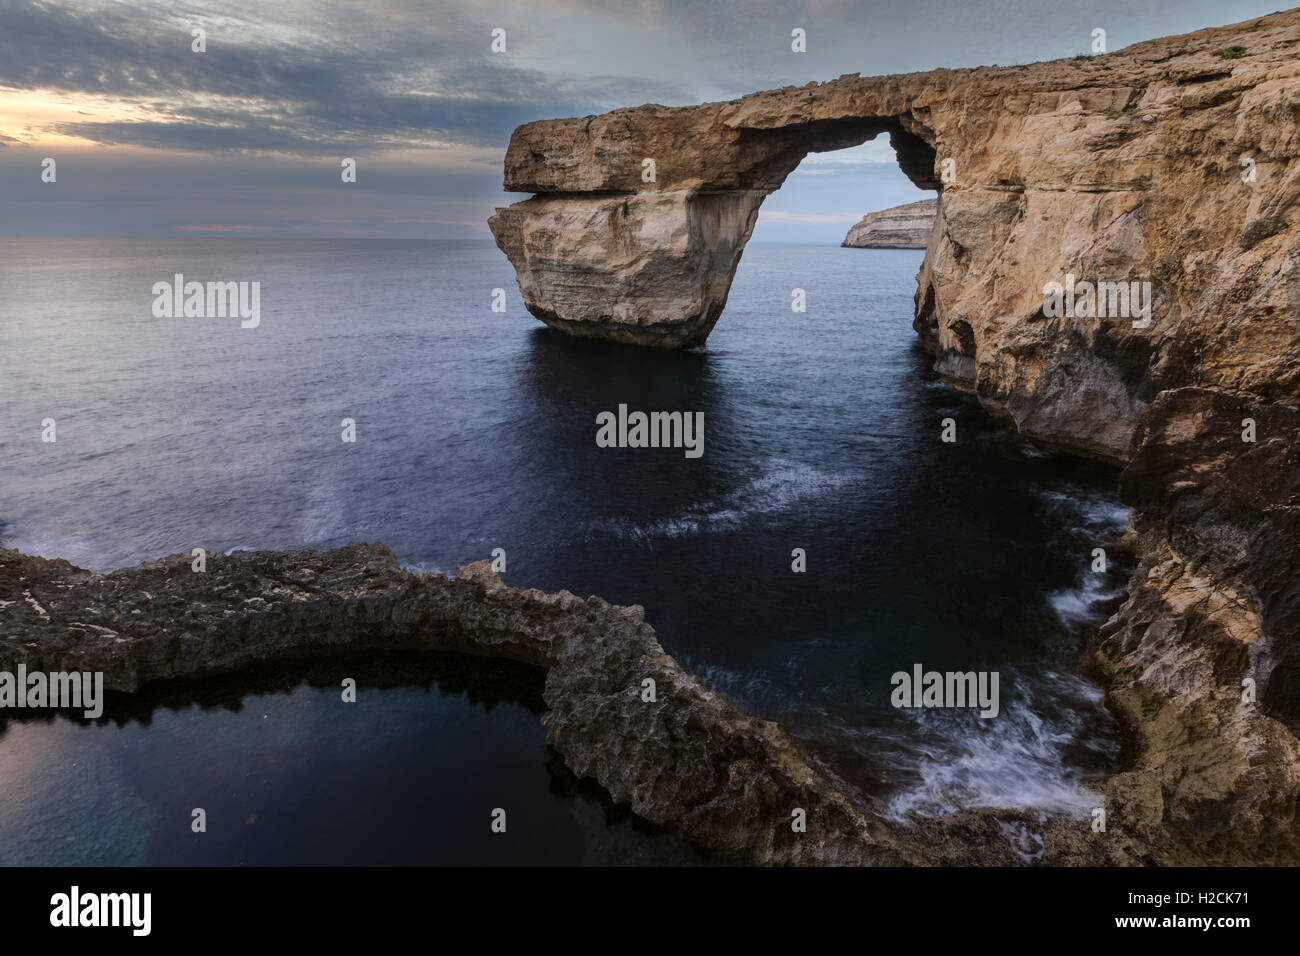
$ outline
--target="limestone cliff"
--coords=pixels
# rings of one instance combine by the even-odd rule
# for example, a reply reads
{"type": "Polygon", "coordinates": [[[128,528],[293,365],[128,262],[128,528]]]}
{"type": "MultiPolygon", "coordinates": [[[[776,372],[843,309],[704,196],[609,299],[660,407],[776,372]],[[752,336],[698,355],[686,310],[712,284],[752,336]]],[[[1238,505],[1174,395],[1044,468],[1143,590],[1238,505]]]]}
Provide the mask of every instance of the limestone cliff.
{"type": "Polygon", "coordinates": [[[1135,46],[1115,54],[1023,66],[830,81],[681,110],[653,106],[520,127],[507,153],[507,188],[539,194],[498,212],[490,223],[534,315],[568,333],[672,349],[702,343],[718,318],[760,204],[808,152],[842,148],[888,132],[905,174],[940,197],[916,299],[916,329],[946,378],[1033,439],[1127,465],[1120,492],[1134,510],[1130,537],[1141,558],[1124,605],[1104,627],[1094,648],[1111,706],[1130,737],[1126,762],[1104,785],[1106,831],[1074,819],[1039,820],[993,808],[905,824],[883,820],[779,726],[742,714],[666,655],[639,608],[506,587],[482,562],[448,577],[405,572],[382,546],[214,557],[200,574],[180,555],[106,575],[0,550],[0,668],[104,670],[109,687],[130,691],[150,681],[231,669],[259,660],[344,647],[408,647],[499,655],[546,668],[547,737],[577,774],[594,778],[639,814],[727,856],[781,863],[1015,862],[1003,829],[1013,823],[1040,829],[1046,863],[1300,862],[1300,319],[1300,11],[1135,46]],[[1080,281],[1150,282],[1155,295],[1150,324],[1135,327],[1129,315],[1047,314],[1044,285],[1080,281]],[[792,834],[791,809],[808,810],[808,832],[792,834]],[[657,682],[657,704],[641,699],[644,678],[657,682]]]}
{"type": "Polygon", "coordinates": [[[925,199],[920,201],[869,213],[850,229],[841,245],[854,248],[916,249],[927,248],[936,213],[937,200],[925,199]]]}
{"type": "MultiPolygon", "coordinates": [[[[939,191],[936,218],[918,280],[914,326],[945,380],[1032,440],[1126,466],[1120,491],[1133,510],[1130,538],[1141,558],[1124,605],[1103,629],[1095,649],[1111,706],[1131,738],[1125,765],[1105,784],[1107,830],[1093,834],[1068,821],[1051,821],[1044,830],[1046,862],[1168,863],[1300,861],[1300,484],[1300,9],[1234,25],[1142,43],[1112,54],[1033,64],[866,78],[856,75],[687,108],[648,106],[519,127],[506,154],[506,187],[538,195],[499,211],[489,222],[534,316],[572,334],[670,349],[702,344],[722,313],[732,276],[761,204],[805,156],[889,134],[903,172],[919,187],[939,191]]],[[[989,832],[975,813],[967,837],[989,832]]]]}
{"type": "Polygon", "coordinates": [[[1188,386],[1238,389],[1276,400],[1300,395],[1300,335],[1291,317],[1300,305],[1294,200],[1300,192],[1300,13],[1292,10],[1234,26],[1141,43],[1115,53],[1033,64],[877,77],[852,76],[692,107],[641,106],[591,117],[533,122],[514,131],[505,160],[505,188],[537,195],[498,211],[489,222],[498,244],[514,265],[525,304],[542,321],[576,335],[668,348],[701,345],[722,313],[733,274],[762,203],[808,153],[847,147],[888,132],[903,170],[919,188],[939,191],[938,216],[919,282],[915,325],[946,378],[1031,437],[1116,462],[1126,461],[1139,412],[1161,389],[1188,386]],[[1080,281],[1149,282],[1153,299],[1150,327],[1135,328],[1130,316],[1045,316],[1044,286],[1080,281]]]}

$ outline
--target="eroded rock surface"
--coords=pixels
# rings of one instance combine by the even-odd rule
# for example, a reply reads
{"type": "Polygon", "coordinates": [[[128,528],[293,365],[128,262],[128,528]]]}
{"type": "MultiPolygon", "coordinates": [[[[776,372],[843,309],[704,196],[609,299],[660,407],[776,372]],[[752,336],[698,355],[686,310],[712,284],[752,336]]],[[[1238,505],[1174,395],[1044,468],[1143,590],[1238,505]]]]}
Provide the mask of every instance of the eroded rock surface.
{"type": "Polygon", "coordinates": [[[1058,863],[1295,862],[1300,859],[1297,783],[1300,778],[1300,525],[1297,518],[1300,437],[1300,11],[1291,10],[1234,25],[1142,43],[1112,54],[1034,64],[865,78],[856,75],[689,108],[639,107],[595,117],[534,123],[517,129],[506,158],[506,187],[539,195],[498,212],[490,223],[535,316],[576,334],[668,348],[699,344],[719,318],[732,273],[705,288],[703,262],[736,262],[760,204],[808,152],[841,148],[888,131],[903,170],[918,187],[938,190],[937,214],[918,281],[914,326],[945,380],[1034,441],[1126,466],[1121,492],[1134,510],[1130,538],[1141,559],[1125,604],[1102,630],[1097,651],[1110,705],[1130,737],[1125,765],[1103,787],[1108,828],[1099,834],[1059,818],[1043,824],[975,811],[942,822],[916,821],[915,834],[943,826],[929,860],[961,863],[963,846],[995,844],[1011,822],[1041,841],[1042,860],[1058,863]],[[1045,307],[1046,286],[1134,282],[1139,295],[1125,304],[1116,294],[1061,315],[1045,307]],[[690,224],[691,203],[728,195],[747,211],[721,227],[719,246],[690,224]],[[637,275],[671,273],[654,298],[637,299],[637,275]],[[658,246],[662,223],[674,223],[676,244],[658,246]],[[641,181],[644,158],[655,158],[656,181],[641,181]],[[653,198],[660,201],[655,217],[631,214],[653,198]]]}
{"type": "Polygon", "coordinates": [[[1024,66],[831,81],[685,109],[649,107],[520,127],[507,154],[507,188],[539,194],[492,217],[492,231],[516,268],[527,306],[543,321],[578,335],[672,348],[702,343],[717,320],[760,203],[809,152],[844,147],[888,131],[904,170],[919,187],[940,190],[937,218],[918,283],[916,328],[946,379],[1035,440],[1128,465],[1122,481],[1140,561],[1124,605],[1103,629],[1097,650],[1110,704],[1131,738],[1124,766],[1102,787],[1108,828],[1093,834],[1086,822],[978,810],[904,826],[883,822],[777,725],[743,715],[668,658],[638,608],[505,587],[481,562],[449,578],[406,573],[382,546],[210,558],[209,572],[195,575],[183,555],[100,576],[62,563],[0,551],[0,668],[104,670],[110,688],[239,667],[256,660],[339,647],[410,647],[500,655],[546,668],[547,737],[577,774],[591,776],[640,814],[712,849],[758,863],[1016,862],[1006,827],[1020,827],[1047,863],[1299,862],[1300,673],[1297,476],[1300,472],[1300,13],[1292,11],[1229,27],[1136,45],[1116,54],[1024,66]],[[1042,285],[1067,278],[1153,283],[1152,325],[1135,329],[1128,316],[1051,318],[1042,311],[1042,285]],[[808,834],[791,834],[792,808],[809,810],[808,834]],[[658,706],[639,697],[646,676],[657,681],[658,706]],[[655,158],[655,182],[643,181],[643,158],[655,158]],[[1244,419],[1255,421],[1256,441],[1242,441],[1244,419]],[[1243,680],[1255,682],[1257,700],[1243,698],[1243,680]]]}
{"type": "Polygon", "coordinates": [[[485,561],[459,569],[456,577],[404,571],[384,546],[356,544],[324,552],[239,552],[209,557],[207,572],[193,572],[188,555],[177,555],[103,575],[49,560],[0,549],[0,671],[103,671],[106,689],[132,692],[150,682],[233,670],[252,663],[341,648],[424,649],[503,657],[546,668],[547,738],[576,774],[593,778],[638,814],[730,859],[764,863],[899,863],[918,859],[918,853],[852,800],[835,778],[779,725],[743,714],[678,665],[660,646],[640,607],[613,606],[599,598],[516,590],[503,584],[485,561]],[[807,812],[807,833],[794,834],[789,823],[796,807],[807,812]],[[644,680],[655,681],[655,702],[643,701],[644,680]]]}
{"type": "Polygon", "coordinates": [[[1161,394],[1141,422],[1135,458],[1122,477],[1122,494],[1136,509],[1135,526],[1143,559],[1130,586],[1129,602],[1103,630],[1100,658],[1112,681],[1111,703],[1139,736],[1136,761],[1112,781],[1111,790],[1126,812],[1142,815],[1149,841],[1162,837],[1206,862],[1300,862],[1300,672],[1300,404],[1262,402],[1256,395],[1184,388],[1161,394]],[[1245,421],[1254,422],[1255,442],[1242,441],[1245,421]]]}
{"type": "Polygon", "coordinates": [[[1163,388],[1198,386],[1242,390],[1281,400],[1300,397],[1300,258],[1295,201],[1300,190],[1300,12],[1290,11],[1231,26],[1141,43],[1111,54],[1031,64],[877,77],[850,76],[693,107],[642,106],[590,117],[535,122],[516,129],[505,160],[505,188],[537,196],[499,211],[489,223],[516,271],[526,305],[540,320],[573,334],[670,349],[701,344],[721,315],[734,271],[762,201],[808,153],[846,147],[888,132],[903,170],[918,187],[940,191],[937,219],[919,281],[915,325],[946,379],[1035,439],[1114,462],[1125,462],[1139,413],[1163,388]],[[1131,316],[1050,318],[1042,313],[1044,284],[1080,280],[1151,283],[1151,327],[1134,329],[1131,316]],[[654,182],[643,181],[646,159],[654,160],[654,182]]]}
{"type": "Polygon", "coordinates": [[[1102,629],[1097,656],[1105,677],[1108,703],[1132,736],[1128,761],[1104,786],[1107,832],[1086,837],[1073,827],[1049,841],[1048,862],[1089,857],[1099,863],[1300,863],[1300,709],[1297,705],[1300,603],[1300,404],[1268,402],[1248,393],[1191,388],[1162,392],[1140,421],[1133,460],[1120,479],[1122,496],[1135,508],[1132,525],[1141,561],[1130,583],[1127,601],[1102,629]],[[1242,441],[1244,421],[1255,421],[1255,442],[1242,441]]]}
{"type": "Polygon", "coordinates": [[[195,573],[184,554],[104,575],[0,549],[0,669],[103,671],[108,688],[131,692],[152,681],[233,670],[251,663],[342,648],[420,649],[500,656],[544,668],[547,738],[575,774],[593,778],[636,813],[730,859],[767,863],[1023,863],[1022,841],[1046,864],[1300,863],[1300,712],[1295,694],[1300,603],[1300,406],[1203,388],[1165,391],[1144,415],[1121,493],[1135,507],[1134,532],[1142,558],[1123,608],[1103,628],[1097,653],[1111,706],[1132,739],[1124,766],[1100,787],[1108,829],[1093,834],[1087,821],[983,808],[934,819],[887,821],[777,724],[744,715],[667,656],[639,607],[507,587],[484,561],[459,569],[456,577],[406,572],[383,545],[355,545],[324,552],[244,552],[210,557],[207,572],[195,573]],[[788,825],[793,808],[808,811],[808,831],[796,836],[788,825]],[[1253,419],[1256,442],[1242,442],[1242,424],[1253,419]],[[654,680],[656,702],[642,700],[645,679],[654,680]],[[1242,696],[1246,678],[1255,683],[1255,701],[1242,696]]]}
{"type": "Polygon", "coordinates": [[[920,201],[869,213],[850,229],[841,245],[854,248],[910,249],[926,249],[935,221],[937,199],[925,199],[920,201]]]}

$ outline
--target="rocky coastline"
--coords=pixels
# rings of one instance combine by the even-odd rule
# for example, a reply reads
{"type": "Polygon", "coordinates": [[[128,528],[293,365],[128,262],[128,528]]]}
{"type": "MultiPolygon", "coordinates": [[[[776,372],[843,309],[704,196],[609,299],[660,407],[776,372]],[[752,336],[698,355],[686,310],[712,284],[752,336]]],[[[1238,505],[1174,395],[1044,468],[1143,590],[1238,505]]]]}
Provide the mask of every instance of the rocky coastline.
{"type": "Polygon", "coordinates": [[[805,747],[774,723],[745,715],[680,667],[660,646],[640,607],[505,586],[486,560],[458,569],[456,576],[408,572],[383,545],[355,544],[327,551],[213,553],[202,572],[193,570],[190,555],[179,554],[107,574],[95,574],[67,563],[0,549],[0,601],[7,625],[0,643],[0,670],[103,672],[106,689],[133,693],[152,682],[229,672],[257,663],[338,650],[428,650],[505,658],[545,669],[546,737],[575,775],[596,779],[617,803],[727,859],[754,863],[845,864],[920,862],[907,843],[854,801],[805,747]],[[796,835],[789,825],[796,808],[808,814],[808,832],[796,835]]]}
{"type": "Polygon", "coordinates": [[[1006,838],[1007,826],[1033,833],[1041,863],[1147,865],[1300,862],[1300,209],[1300,11],[1291,11],[1232,26],[1140,44],[1114,54],[1025,66],[836,80],[689,108],[642,107],[595,117],[528,124],[515,132],[506,160],[506,188],[538,195],[497,212],[490,224],[534,316],[571,334],[668,349],[701,344],[719,317],[760,204],[808,152],[840,148],[888,131],[905,173],[941,196],[916,295],[915,330],[946,380],[1033,441],[1122,465],[1121,496],[1132,510],[1129,538],[1139,560],[1123,604],[1099,632],[1094,652],[1110,706],[1131,739],[1124,763],[1102,786],[1105,827],[985,808],[936,820],[886,821],[779,725],[743,714],[667,656],[639,607],[505,586],[483,561],[448,576],[408,573],[382,544],[323,551],[214,554],[200,573],[180,554],[101,576],[61,562],[0,550],[0,669],[103,670],[107,687],[132,693],[150,682],[233,670],[258,661],[339,648],[408,648],[501,656],[546,669],[547,739],[577,776],[593,778],[636,813],[726,858],[765,864],[1025,863],[1006,838]],[[1128,316],[1045,315],[1042,284],[1068,275],[1152,282],[1156,304],[1151,325],[1137,329],[1128,316]],[[641,180],[644,156],[660,156],[656,182],[641,180]],[[807,832],[791,832],[793,810],[807,812],[807,832]]]}
{"type": "Polygon", "coordinates": [[[1297,820],[1300,767],[1292,637],[1300,626],[1300,558],[1294,546],[1300,527],[1300,405],[1275,403],[1260,426],[1276,437],[1254,445],[1225,438],[1219,424],[1257,406],[1250,396],[1187,388],[1162,394],[1143,418],[1140,449],[1121,477],[1121,495],[1134,510],[1129,537],[1141,558],[1124,603],[1100,631],[1094,650],[1111,708],[1132,739],[1125,763],[1102,786],[1107,829],[1094,833],[1089,822],[983,807],[937,819],[888,820],[778,724],[744,714],[666,655],[640,607],[508,587],[484,560],[458,569],[455,577],[406,571],[383,545],[355,544],[327,551],[213,553],[201,573],[183,553],[104,575],[0,548],[0,598],[7,627],[0,645],[0,670],[103,671],[107,688],[132,693],[153,682],[233,671],[256,663],[342,649],[420,650],[500,657],[543,668],[547,739],[575,775],[594,779],[621,805],[728,861],[764,864],[923,865],[1294,863],[1300,860],[1297,820]],[[1029,834],[1038,851],[1026,857],[1007,833],[1029,834]],[[807,813],[808,831],[796,835],[789,824],[796,808],[807,813]],[[1242,698],[1247,678],[1255,683],[1254,701],[1242,698]]]}
{"type": "Polygon", "coordinates": [[[1300,373],[1300,11],[1291,10],[1228,26],[1140,43],[1114,53],[1031,64],[877,77],[849,76],[682,109],[646,106],[581,119],[540,121],[516,129],[506,159],[506,187],[536,195],[497,212],[490,224],[534,316],[571,334],[658,348],[699,346],[722,313],[731,279],[762,203],[808,153],[844,148],[888,132],[902,171],[920,188],[939,192],[936,218],[918,280],[913,326],[945,382],[1036,443],[1124,467],[1121,494],[1132,510],[1129,540],[1140,560],[1124,604],[1101,630],[1095,651],[1111,708],[1131,735],[1128,757],[1104,788],[1106,829],[1095,833],[1056,820],[1043,827],[1044,861],[1127,863],[1296,862],[1300,857],[1297,576],[1300,373]],[[1048,289],[1084,288],[1097,296],[1082,309],[1049,307],[1048,289]],[[663,156],[653,183],[637,177],[646,156],[663,156]],[[656,276],[652,293],[637,283],[656,276]]]}

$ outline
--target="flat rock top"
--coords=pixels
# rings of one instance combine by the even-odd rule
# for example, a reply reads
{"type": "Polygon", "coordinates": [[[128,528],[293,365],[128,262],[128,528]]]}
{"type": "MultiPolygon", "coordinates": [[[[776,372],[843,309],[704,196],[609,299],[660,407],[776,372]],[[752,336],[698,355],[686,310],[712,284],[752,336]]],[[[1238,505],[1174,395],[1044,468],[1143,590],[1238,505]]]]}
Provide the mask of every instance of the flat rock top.
{"type": "MultiPolygon", "coordinates": [[[[640,160],[647,155],[661,157],[657,187],[710,188],[733,186],[725,170],[736,167],[768,188],[775,188],[759,161],[752,163],[755,144],[738,134],[786,130],[835,120],[870,124],[904,117],[906,126],[937,128],[941,114],[957,115],[980,125],[1004,111],[1025,115],[1100,109],[1125,110],[1157,87],[1166,90],[1149,105],[1160,110],[1299,74],[1300,16],[1299,8],[1226,26],[1137,43],[1116,52],[1011,66],[992,66],[866,77],[852,73],[833,80],[752,93],[734,100],[679,107],[648,104],[593,116],[536,121],[514,131],[504,164],[507,190],[529,192],[642,191],[640,160]]],[[[812,149],[840,148],[835,143],[822,143],[812,149]]],[[[963,135],[954,126],[949,135],[963,135]]]]}

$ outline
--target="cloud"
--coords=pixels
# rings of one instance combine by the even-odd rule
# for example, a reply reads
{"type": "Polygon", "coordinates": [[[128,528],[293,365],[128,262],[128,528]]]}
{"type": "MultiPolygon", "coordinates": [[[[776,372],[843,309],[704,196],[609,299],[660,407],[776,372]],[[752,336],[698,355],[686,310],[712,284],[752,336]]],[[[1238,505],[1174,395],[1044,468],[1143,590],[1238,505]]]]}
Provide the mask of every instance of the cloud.
{"type": "MultiPolygon", "coordinates": [[[[190,0],[0,0],[0,205],[0,229],[19,235],[174,235],[215,228],[285,234],[480,235],[491,209],[511,200],[502,193],[501,156],[513,127],[537,119],[584,115],[651,102],[682,105],[856,72],[866,74],[1070,56],[1086,45],[1096,14],[1104,10],[1110,46],[1221,23],[1220,0],[1094,0],[1085,12],[1066,0],[996,0],[956,7],[948,0],[814,0],[792,7],[784,0],[704,3],[689,0],[372,0],[224,0],[216,6],[190,0]],[[42,184],[34,172],[42,155],[59,157],[58,189],[42,184]],[[343,190],[337,169],[340,157],[358,158],[359,182],[343,190]],[[808,53],[789,50],[794,25],[808,29],[808,53]],[[491,30],[507,30],[507,54],[490,52],[491,30]],[[206,52],[192,52],[192,29],[206,30],[206,52]]],[[[851,220],[841,210],[866,211],[916,199],[882,137],[857,149],[809,156],[783,186],[780,211],[765,211],[760,232],[804,235],[851,220]]],[[[1272,0],[1236,0],[1234,18],[1269,12],[1272,0]]]]}
{"type": "Polygon", "coordinates": [[[453,4],[439,7],[436,16],[405,16],[402,5],[372,4],[371,13],[333,4],[230,4],[220,17],[207,17],[162,4],[0,0],[0,87],[52,97],[87,98],[87,119],[53,124],[48,132],[109,144],[202,151],[269,151],[307,155],[400,148],[434,148],[445,144],[504,147],[514,126],[539,118],[600,112],[646,98],[690,97],[673,86],[614,76],[575,75],[532,68],[522,61],[489,52],[489,29],[453,4]],[[206,52],[192,52],[190,30],[197,23],[206,28],[206,52]],[[115,116],[95,115],[105,102],[116,103],[115,116]]]}

